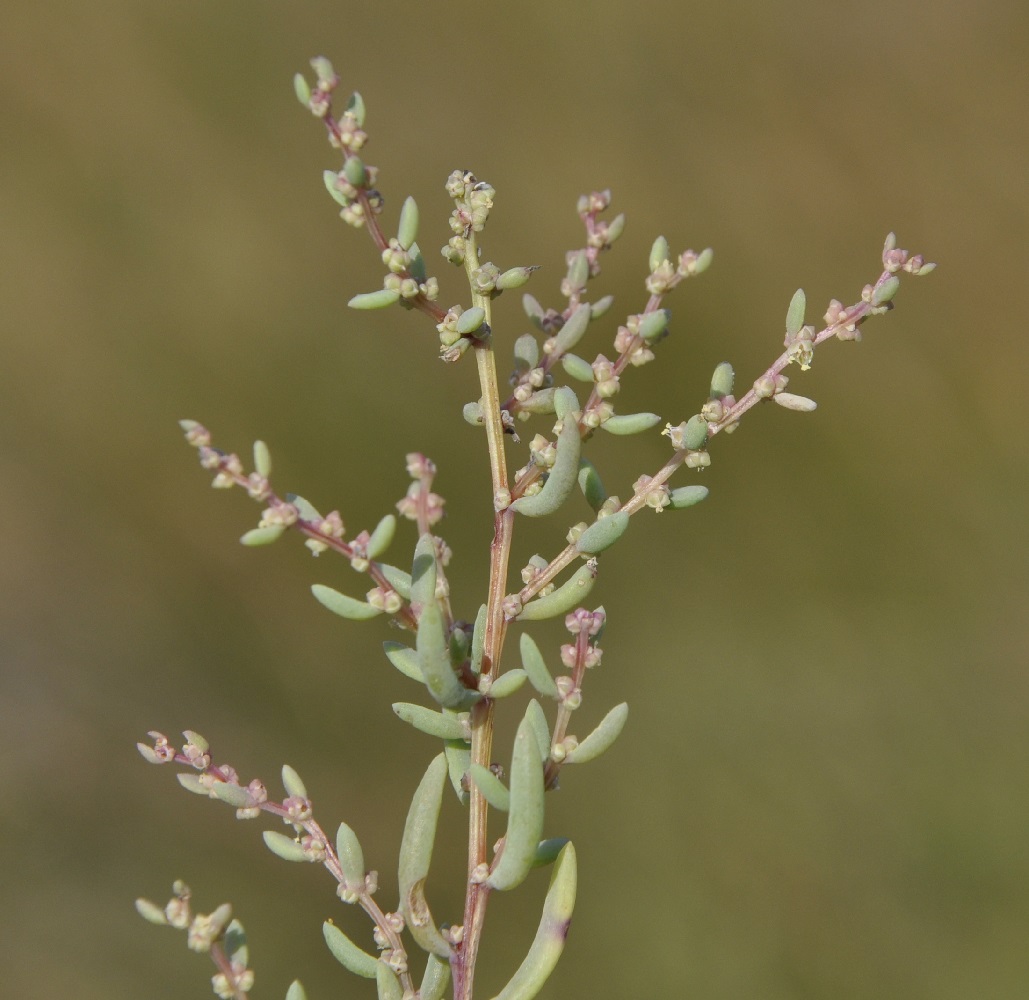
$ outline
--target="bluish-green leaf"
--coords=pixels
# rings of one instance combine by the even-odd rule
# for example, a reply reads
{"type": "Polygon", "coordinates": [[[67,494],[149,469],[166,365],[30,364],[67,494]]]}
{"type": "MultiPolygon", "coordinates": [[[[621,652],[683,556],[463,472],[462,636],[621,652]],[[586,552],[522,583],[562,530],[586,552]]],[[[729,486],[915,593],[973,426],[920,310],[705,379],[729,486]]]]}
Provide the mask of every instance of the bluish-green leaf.
{"type": "Polygon", "coordinates": [[[510,803],[510,794],[508,789],[492,770],[476,763],[472,763],[469,771],[471,779],[491,807],[506,812],[510,803]]]}
{"type": "Polygon", "coordinates": [[[590,507],[597,512],[606,500],[608,496],[598,473],[592,462],[585,458],[580,458],[580,464],[577,478],[579,487],[590,507]]]}
{"type": "Polygon", "coordinates": [[[416,241],[419,222],[419,214],[417,205],[414,199],[410,196],[405,199],[402,207],[398,227],[398,242],[406,251],[416,241]]]}
{"type": "Polygon", "coordinates": [[[308,1000],[307,994],[302,984],[299,980],[294,980],[288,989],[285,1000],[308,1000]]]}
{"type": "Polygon", "coordinates": [[[391,565],[383,563],[379,563],[379,568],[386,580],[401,597],[406,600],[410,600],[411,594],[412,579],[410,574],[391,565]]]}
{"type": "Polygon", "coordinates": [[[729,362],[721,362],[716,367],[712,375],[710,389],[710,395],[712,399],[720,399],[732,393],[734,382],[734,368],[729,362]]]}
{"type": "Polygon", "coordinates": [[[591,310],[588,303],[581,303],[566,321],[557,334],[555,339],[554,354],[560,356],[574,348],[585,333],[591,318],[591,310]]]}
{"type": "Polygon", "coordinates": [[[413,797],[405,826],[400,852],[398,879],[400,894],[400,907],[410,931],[419,946],[441,958],[449,958],[450,947],[435,926],[424,895],[424,885],[429,872],[442,796],[447,774],[447,766],[444,754],[439,754],[430,764],[413,797]]]}
{"type": "Polygon", "coordinates": [[[351,941],[349,937],[333,923],[327,920],[323,924],[323,936],[328,947],[333,956],[346,968],[351,972],[364,978],[374,979],[376,975],[376,968],[379,964],[377,958],[366,952],[351,941]]]}
{"type": "Polygon", "coordinates": [[[541,762],[546,762],[550,756],[552,738],[549,726],[543,708],[537,700],[531,699],[526,709],[525,718],[529,723],[536,741],[541,762]]]}
{"type": "Polygon", "coordinates": [[[555,968],[565,945],[575,901],[577,878],[575,849],[569,841],[560,852],[552,874],[537,933],[522,964],[494,1000],[534,1000],[555,968]]]}
{"type": "Polygon", "coordinates": [[[478,693],[465,687],[456,675],[451,662],[442,613],[437,603],[433,601],[423,606],[419,619],[416,640],[418,663],[429,693],[439,704],[449,708],[466,707],[479,697],[478,693]]]}
{"type": "MultiPolygon", "coordinates": [[[[563,425],[557,441],[555,461],[542,488],[538,493],[516,499],[510,509],[531,517],[542,517],[554,512],[562,505],[576,485],[581,447],[581,437],[578,425],[571,413],[567,412],[563,417],[563,425]]],[[[560,389],[555,398],[560,401],[563,397],[560,389]]],[[[557,411],[561,415],[560,402],[557,411]]]]}
{"type": "Polygon", "coordinates": [[[709,492],[707,487],[695,484],[674,489],[670,493],[670,506],[674,509],[683,509],[694,505],[705,499],[709,492]]]}
{"type": "Polygon", "coordinates": [[[348,303],[349,308],[361,310],[369,310],[385,308],[398,302],[400,297],[400,291],[393,289],[383,288],[374,292],[358,294],[351,298],[348,303]]]}
{"type": "Polygon", "coordinates": [[[414,555],[410,586],[411,600],[420,605],[425,605],[435,600],[436,577],[436,555],[435,542],[432,535],[427,533],[419,538],[414,555]]]}
{"type": "Polygon", "coordinates": [[[597,575],[596,560],[590,559],[567,581],[548,595],[536,599],[525,605],[515,620],[522,621],[538,621],[564,614],[576,607],[588,596],[597,575]]]}
{"type": "Polygon", "coordinates": [[[512,757],[508,824],[501,853],[487,881],[492,888],[503,891],[512,889],[523,881],[532,867],[544,824],[544,772],[532,724],[527,717],[522,719],[516,736],[512,757]]]}
{"type": "Polygon", "coordinates": [[[426,965],[422,981],[419,990],[419,1000],[442,1000],[450,979],[450,967],[449,962],[441,959],[430,953],[426,965]]]}
{"type": "Polygon", "coordinates": [[[212,786],[212,790],[221,801],[237,809],[249,807],[252,803],[252,797],[247,789],[239,785],[226,782],[216,781],[212,786]]]}
{"type": "Polygon", "coordinates": [[[464,739],[446,741],[444,748],[450,781],[458,800],[462,805],[466,805],[468,801],[468,792],[465,783],[471,764],[471,756],[468,742],[464,739]]]}
{"type": "Polygon", "coordinates": [[[280,832],[267,830],[262,833],[266,847],[283,860],[295,862],[308,862],[312,860],[296,840],[280,832]]]}
{"type": "Polygon", "coordinates": [[[254,468],[259,476],[266,478],[271,475],[272,467],[270,452],[267,445],[264,441],[259,440],[254,442],[253,448],[254,468]]]}
{"type": "Polygon", "coordinates": [[[459,717],[442,713],[419,705],[399,702],[392,705],[394,713],[403,721],[425,734],[448,740],[468,739],[467,723],[462,722],[459,717]]]}
{"type": "Polygon", "coordinates": [[[533,687],[541,694],[547,697],[554,698],[558,697],[558,690],[555,682],[536,643],[529,634],[523,632],[520,638],[520,649],[522,665],[533,687]]]}
{"type": "Polygon", "coordinates": [[[628,527],[630,515],[627,511],[618,511],[597,520],[584,531],[575,542],[576,551],[585,555],[595,555],[605,550],[619,540],[628,527]]]}
{"type": "Polygon", "coordinates": [[[385,552],[394,538],[396,526],[396,519],[394,515],[388,513],[379,522],[370,536],[366,547],[367,557],[372,560],[377,560],[380,555],[385,552]]]}
{"type": "Polygon", "coordinates": [[[364,891],[366,870],[364,860],[363,851],[356,835],[350,826],[345,823],[340,823],[336,838],[336,850],[345,881],[346,888],[351,891],[360,893],[364,891]]]}
{"type": "Polygon", "coordinates": [[[424,683],[424,679],[418,661],[417,651],[401,643],[393,641],[385,641],[383,645],[385,653],[391,664],[403,674],[413,680],[424,683]]]}
{"type": "Polygon", "coordinates": [[[593,760],[608,749],[621,733],[628,715],[628,704],[621,703],[610,710],[595,730],[565,756],[564,764],[580,764],[593,760]]]}
{"type": "Polygon", "coordinates": [[[789,305],[786,320],[786,331],[789,336],[794,337],[799,333],[803,326],[806,307],[806,297],[803,289],[798,289],[794,294],[789,305]]]}
{"type": "Polygon", "coordinates": [[[568,352],[561,357],[561,364],[567,374],[572,378],[585,383],[591,383],[595,381],[592,364],[574,353],[568,352]]]}
{"type": "Polygon", "coordinates": [[[633,435],[644,432],[654,427],[662,421],[660,415],[650,412],[640,412],[631,414],[614,414],[600,425],[603,430],[614,435],[623,436],[633,435]]]}
{"type": "Polygon", "coordinates": [[[403,988],[397,975],[393,970],[384,960],[380,959],[377,963],[376,974],[376,980],[378,995],[378,1000],[403,1000],[403,988]]]}
{"type": "Polygon", "coordinates": [[[308,798],[306,787],[298,774],[293,768],[288,765],[283,765],[281,771],[282,782],[287,794],[292,797],[302,798],[304,799],[308,798]]]}
{"type": "Polygon", "coordinates": [[[527,371],[536,367],[539,361],[540,351],[538,340],[530,333],[521,334],[516,340],[514,347],[515,364],[518,369],[527,371]]]}
{"type": "Polygon", "coordinates": [[[487,605],[481,604],[473,629],[470,653],[470,670],[477,675],[481,673],[484,651],[486,630],[488,622],[487,605]]]}
{"type": "Polygon", "coordinates": [[[489,690],[489,697],[495,700],[503,699],[520,690],[527,678],[526,672],[521,669],[514,669],[505,672],[494,680],[489,690]]]}
{"type": "Polygon", "coordinates": [[[270,544],[280,538],[287,528],[283,525],[275,524],[249,530],[241,536],[240,543],[251,548],[270,544]]]}

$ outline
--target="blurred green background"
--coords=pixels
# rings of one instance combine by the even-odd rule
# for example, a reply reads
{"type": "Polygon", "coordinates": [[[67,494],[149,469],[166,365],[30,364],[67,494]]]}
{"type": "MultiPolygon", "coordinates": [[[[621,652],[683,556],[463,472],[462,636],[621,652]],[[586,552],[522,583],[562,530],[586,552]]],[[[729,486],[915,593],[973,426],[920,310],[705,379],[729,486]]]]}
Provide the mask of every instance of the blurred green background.
{"type": "MultiPolygon", "coordinates": [[[[655,409],[676,423],[696,410],[714,363],[728,358],[748,381],[779,352],[788,299],[803,284],[814,316],[874,278],[885,232],[941,264],[932,277],[904,282],[894,315],[868,323],[862,345],[827,344],[793,387],[821,402],[814,417],[764,409],[714,446],[710,501],[690,512],[642,518],[604,563],[595,597],[610,611],[603,666],[592,673],[577,728],[584,733],[615,701],[631,701],[630,726],[609,757],[564,779],[547,830],[576,839],[582,887],[569,948],[546,997],[1023,998],[1029,991],[1029,783],[1024,309],[1028,223],[1025,65],[1029,17],[1024,3],[620,3],[509,5],[202,2],[139,4],[12,6],[2,36],[0,481],[3,561],[0,965],[6,997],[210,997],[208,961],[134,915],[137,894],[164,901],[176,876],[190,882],[201,910],[231,899],[250,934],[259,997],[279,997],[298,974],[314,999],[371,995],[326,954],[318,927],[327,915],[359,937],[365,930],[320,869],[289,867],[266,854],[257,827],[180,790],[170,771],[146,767],[132,747],[150,728],[204,732],[219,759],[274,786],[283,760],[304,775],[326,827],[344,818],[360,833],[390,905],[402,816],[433,744],[395,722],[388,703],[417,695],[380,657],[385,625],[340,623],[309,599],[311,581],[362,592],[346,565],[327,556],[314,563],[297,540],[254,551],[235,544],[259,512],[241,493],[213,493],[175,425],[182,416],[206,422],[221,447],[246,454],[255,436],[271,443],[276,485],[342,511],[352,533],[372,525],[405,491],[404,453],[418,448],[439,463],[457,607],[473,616],[485,581],[489,520],[482,438],[460,421],[460,405],[477,395],[472,365],[440,366],[434,332],[418,315],[349,313],[347,299],[380,283],[370,242],[338,221],[319,176],[338,161],[292,95],[290,76],[323,53],[369,104],[367,161],[380,165],[389,227],[404,195],[417,197],[428,259],[447,238],[446,174],[469,167],[499,190],[484,252],[502,266],[544,264],[531,290],[554,305],[566,249],[580,245],[576,195],[609,186],[630,224],[595,287],[618,302],[587,351],[610,351],[615,316],[640,310],[648,246],[662,232],[675,248],[715,246],[713,270],[672,296],[673,332],[654,364],[628,377],[620,407],[655,409]]],[[[516,965],[534,931],[545,877],[490,905],[481,993],[488,997],[516,965]]],[[[665,460],[666,441],[597,438],[592,454],[615,493],[665,460]]],[[[461,889],[462,817],[451,801],[430,886],[438,918],[456,919],[461,889]]],[[[565,524],[523,524],[521,554],[555,551],[565,524]]],[[[498,302],[500,356],[527,326],[514,294],[498,302]]],[[[460,275],[439,261],[444,303],[462,300],[460,275]]],[[[555,666],[559,627],[537,633],[555,666]]]]}

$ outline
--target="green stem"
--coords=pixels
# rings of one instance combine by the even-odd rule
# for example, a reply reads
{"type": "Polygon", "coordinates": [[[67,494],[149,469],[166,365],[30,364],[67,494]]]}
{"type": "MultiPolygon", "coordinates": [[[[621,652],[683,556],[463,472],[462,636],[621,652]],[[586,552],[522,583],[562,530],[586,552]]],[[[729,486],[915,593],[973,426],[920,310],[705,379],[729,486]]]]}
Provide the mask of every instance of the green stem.
{"type": "MultiPolygon", "coordinates": [[[[500,396],[491,334],[475,343],[474,349],[480,386],[491,475],[491,493],[494,511],[494,537],[491,543],[487,617],[482,674],[492,680],[497,676],[506,629],[503,610],[513,531],[513,516],[507,508],[509,493],[500,396]]],[[[469,790],[468,871],[463,940],[454,967],[454,1000],[471,1000],[476,962],[484,923],[489,887],[471,878],[476,869],[488,862],[488,804],[473,782],[469,790]]],[[[471,761],[489,767],[493,744],[494,704],[488,697],[477,704],[471,712],[471,761]]],[[[466,240],[465,266],[473,292],[473,305],[484,309],[486,325],[491,322],[491,302],[489,297],[476,294],[471,278],[479,260],[473,233],[466,240]]]]}

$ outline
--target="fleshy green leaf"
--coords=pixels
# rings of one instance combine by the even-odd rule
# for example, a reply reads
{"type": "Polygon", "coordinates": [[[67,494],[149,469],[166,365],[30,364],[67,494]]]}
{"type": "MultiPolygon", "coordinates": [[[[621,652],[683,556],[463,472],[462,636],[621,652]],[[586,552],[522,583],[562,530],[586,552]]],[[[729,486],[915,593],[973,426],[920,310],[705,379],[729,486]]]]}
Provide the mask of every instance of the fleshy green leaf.
{"type": "Polygon", "coordinates": [[[621,703],[610,710],[595,730],[565,756],[564,764],[580,764],[593,760],[609,748],[621,733],[628,715],[628,704],[621,703]]]}
{"type": "Polygon", "coordinates": [[[655,240],[652,246],[649,257],[649,268],[651,272],[656,271],[661,264],[670,259],[670,247],[665,237],[659,236],[655,240]]]}
{"type": "Polygon", "coordinates": [[[417,233],[419,222],[419,213],[415,200],[410,196],[405,199],[402,207],[398,227],[398,241],[403,249],[408,250],[417,238],[417,233]]]}
{"type": "Polygon", "coordinates": [[[510,799],[510,794],[507,788],[492,770],[474,762],[470,768],[470,777],[491,807],[505,812],[509,809],[510,799]]]}
{"type": "Polygon", "coordinates": [[[383,563],[379,563],[379,568],[383,575],[389,583],[403,599],[410,600],[411,594],[412,579],[410,574],[391,565],[383,563]]]}
{"type": "Polygon", "coordinates": [[[468,740],[467,724],[462,722],[457,716],[444,714],[419,705],[399,702],[392,705],[393,711],[400,719],[422,732],[435,737],[451,740],[468,740]]]}
{"type": "Polygon", "coordinates": [[[732,393],[734,382],[734,368],[729,362],[722,362],[716,366],[711,378],[710,395],[712,399],[720,399],[732,393]]]}
{"type": "Polygon", "coordinates": [[[519,336],[515,341],[514,350],[515,364],[518,369],[527,371],[536,367],[539,361],[540,351],[538,340],[530,333],[526,333],[519,336]]]}
{"type": "Polygon", "coordinates": [[[420,537],[415,549],[411,578],[411,600],[420,605],[425,605],[434,601],[436,584],[436,552],[434,539],[431,534],[425,534],[420,537]]]}
{"type": "Polygon", "coordinates": [[[567,581],[548,595],[536,599],[525,605],[515,620],[522,621],[538,621],[564,614],[571,610],[587,597],[597,576],[597,568],[595,559],[590,559],[567,581]]]}
{"type": "Polygon", "coordinates": [[[300,520],[312,522],[320,522],[322,517],[318,510],[304,498],[296,494],[290,493],[286,493],[286,500],[297,509],[300,520]]]}
{"type": "Polygon", "coordinates": [[[419,666],[429,693],[439,704],[449,708],[467,706],[479,697],[478,693],[465,687],[455,673],[451,663],[441,610],[434,600],[422,607],[418,624],[416,643],[419,666]]]}
{"type": "Polygon", "coordinates": [[[274,854],[286,861],[299,862],[310,862],[311,858],[306,853],[300,843],[288,836],[279,832],[265,830],[262,835],[266,845],[274,854]]]}
{"type": "Polygon", "coordinates": [[[227,782],[216,781],[212,786],[213,791],[219,800],[236,809],[244,808],[252,805],[252,798],[248,790],[238,785],[227,782]]]}
{"type": "Polygon", "coordinates": [[[873,293],[872,300],[872,304],[876,306],[883,305],[892,301],[900,285],[900,278],[896,275],[890,275],[873,293]]]}
{"type": "Polygon", "coordinates": [[[587,458],[581,458],[578,474],[578,484],[588,504],[596,513],[608,498],[606,490],[594,465],[587,458]]]}
{"type": "Polygon", "coordinates": [[[683,435],[683,443],[685,448],[689,450],[700,450],[706,445],[708,437],[708,424],[702,415],[697,414],[690,417],[686,424],[683,435]]]}
{"type": "Polygon", "coordinates": [[[419,991],[420,1000],[442,1000],[445,991],[450,979],[450,967],[449,962],[445,961],[430,953],[426,965],[419,991]]]}
{"type": "Polygon", "coordinates": [[[709,492],[707,487],[700,485],[690,485],[675,489],[670,492],[670,506],[674,509],[681,509],[695,505],[705,499],[709,492]]]}
{"type": "Polygon", "coordinates": [[[503,891],[512,889],[523,881],[532,867],[544,825],[544,771],[533,726],[528,717],[524,717],[518,728],[512,757],[508,822],[502,851],[487,881],[492,888],[503,891]]]}
{"type": "Polygon", "coordinates": [[[355,187],[362,188],[366,186],[368,181],[366,169],[362,159],[355,155],[351,155],[346,158],[343,168],[343,173],[349,183],[355,187]]]}
{"type": "Polygon", "coordinates": [[[482,604],[479,609],[473,629],[470,653],[470,670],[477,675],[481,673],[484,651],[486,628],[488,623],[487,614],[487,604],[482,604]]]}
{"type": "Polygon", "coordinates": [[[140,898],[135,901],[135,907],[140,916],[149,922],[160,926],[168,925],[168,920],[166,915],[164,909],[151,901],[143,898],[140,898]]]}
{"type": "Polygon", "coordinates": [[[330,196],[341,206],[346,207],[349,203],[348,199],[338,187],[339,176],[336,171],[328,170],[323,170],[323,182],[330,196]]]}
{"type": "Polygon", "coordinates": [[[471,756],[467,739],[446,741],[444,751],[446,758],[450,782],[459,801],[462,805],[466,805],[468,801],[468,792],[465,786],[465,780],[470,768],[471,756]]]}
{"type": "Polygon", "coordinates": [[[358,126],[364,128],[366,117],[366,107],[362,95],[355,90],[349,99],[346,107],[346,111],[353,116],[358,126]]]}
{"type": "Polygon", "coordinates": [[[645,313],[640,322],[638,331],[641,338],[648,343],[653,343],[666,333],[670,318],[670,311],[666,309],[661,309],[645,313]]]}
{"type": "Polygon", "coordinates": [[[535,391],[528,399],[518,404],[518,409],[522,412],[533,414],[541,414],[554,413],[556,408],[556,389],[552,386],[535,391]]]}
{"type": "Polygon", "coordinates": [[[520,637],[520,649],[522,665],[533,687],[541,694],[547,697],[556,698],[558,694],[557,686],[545,663],[544,659],[536,643],[528,633],[523,633],[520,637]]]}
{"type": "Polygon", "coordinates": [[[387,514],[379,522],[369,538],[366,549],[367,557],[372,560],[377,560],[380,555],[386,551],[392,542],[395,534],[396,520],[395,515],[387,514]]]}
{"type": "Polygon", "coordinates": [[[223,942],[224,951],[232,961],[241,963],[244,967],[249,964],[249,954],[245,930],[239,919],[233,919],[225,930],[223,942]]]}
{"type": "Polygon", "coordinates": [[[327,586],[315,583],[311,588],[312,595],[326,608],[341,617],[351,620],[367,620],[382,614],[383,610],[366,603],[349,597],[327,586]]]}
{"type": "MultiPolygon", "coordinates": [[[[576,484],[579,467],[581,440],[578,424],[569,411],[563,415],[563,425],[557,441],[555,461],[542,488],[538,493],[515,500],[510,509],[531,517],[545,516],[556,511],[567,498],[576,484]]],[[[558,415],[562,415],[561,402],[565,388],[556,393],[558,415]]],[[[568,389],[568,393],[574,400],[574,394],[568,389]]]]}
{"type": "Polygon", "coordinates": [[[626,511],[618,511],[599,519],[587,528],[575,542],[576,549],[579,553],[587,555],[595,555],[605,550],[618,541],[628,527],[630,514],[626,511]]]}
{"type": "Polygon", "coordinates": [[[284,788],[289,796],[307,799],[308,797],[307,791],[303,782],[295,770],[288,765],[283,765],[281,771],[281,775],[284,788]]]}
{"type": "Polygon", "coordinates": [[[385,653],[391,664],[403,674],[411,679],[424,683],[424,678],[418,663],[418,656],[415,650],[401,643],[393,641],[385,641],[383,645],[385,653]]]}
{"type": "Polygon", "coordinates": [[[301,73],[296,73],[293,78],[293,82],[295,94],[299,102],[305,107],[309,106],[311,96],[311,92],[309,84],[301,73]]]}
{"type": "Polygon", "coordinates": [[[449,958],[450,948],[436,927],[424,895],[424,887],[430,866],[443,789],[447,774],[447,765],[444,755],[440,753],[430,764],[412,799],[401,844],[398,877],[400,892],[400,908],[412,935],[419,946],[441,958],[449,958]]]}
{"type": "Polygon", "coordinates": [[[385,308],[399,301],[400,295],[399,290],[383,288],[374,292],[358,294],[351,298],[348,303],[349,308],[363,310],[369,310],[385,308]]]}
{"type": "Polygon", "coordinates": [[[381,959],[377,962],[376,975],[376,980],[378,995],[378,1000],[403,1000],[403,988],[397,975],[387,963],[381,959]]]}
{"type": "Polygon", "coordinates": [[[576,872],[576,857],[573,844],[569,841],[560,852],[551,879],[537,933],[522,964],[494,1000],[534,1000],[555,968],[565,945],[575,901],[577,877],[576,872]]]}
{"type": "Polygon", "coordinates": [[[328,919],[323,925],[323,933],[325,941],[332,955],[346,968],[351,972],[364,978],[372,979],[376,977],[376,969],[379,964],[377,958],[366,952],[353,943],[348,936],[328,919]]]}
{"type": "Polygon", "coordinates": [[[240,539],[241,544],[250,547],[255,547],[270,544],[280,538],[287,528],[283,525],[277,524],[252,529],[243,534],[240,539]]]}
{"type": "Polygon", "coordinates": [[[564,846],[571,841],[565,837],[557,837],[541,841],[538,846],[536,854],[535,867],[541,867],[551,864],[556,860],[564,846]]]}
{"type": "Polygon", "coordinates": [[[458,318],[456,324],[456,332],[462,336],[474,333],[482,327],[485,319],[485,312],[483,308],[479,307],[471,307],[463,312],[458,318]]]}
{"type": "Polygon", "coordinates": [[[591,310],[588,303],[581,303],[573,312],[556,335],[553,353],[559,357],[574,348],[585,333],[591,318],[591,310]]]}
{"type": "Polygon", "coordinates": [[[299,980],[294,980],[288,989],[285,1000],[308,1000],[307,994],[302,984],[299,980]]]}
{"type": "Polygon", "coordinates": [[[272,467],[270,452],[267,445],[264,441],[259,440],[254,443],[253,449],[254,467],[259,476],[266,478],[271,475],[272,467]]]}
{"type": "Polygon", "coordinates": [[[514,669],[501,674],[492,684],[489,690],[489,697],[495,700],[503,699],[520,690],[527,678],[526,672],[521,669],[514,669]]]}
{"type": "Polygon", "coordinates": [[[601,428],[609,433],[620,436],[632,435],[644,432],[654,427],[662,421],[660,415],[650,412],[641,412],[631,414],[613,415],[601,424],[601,428]]]}
{"type": "Polygon", "coordinates": [[[352,828],[345,823],[340,823],[336,838],[336,849],[347,889],[354,892],[363,892],[365,887],[365,866],[363,852],[357,837],[352,828]]]}
{"type": "Polygon", "coordinates": [[[568,352],[561,357],[561,364],[567,374],[572,378],[582,382],[591,384],[595,381],[593,368],[589,362],[575,354],[568,352]]]}
{"type": "Polygon", "coordinates": [[[551,744],[551,732],[543,709],[538,701],[532,699],[527,706],[525,717],[531,726],[537,745],[541,762],[546,762],[550,756],[551,744]]]}
{"type": "Polygon", "coordinates": [[[789,305],[786,320],[786,331],[789,336],[795,337],[803,327],[806,308],[806,297],[803,289],[798,289],[794,294],[789,305]]]}
{"type": "Polygon", "coordinates": [[[177,772],[176,778],[184,789],[198,795],[209,797],[209,791],[207,787],[201,783],[200,775],[186,772],[177,772]]]}

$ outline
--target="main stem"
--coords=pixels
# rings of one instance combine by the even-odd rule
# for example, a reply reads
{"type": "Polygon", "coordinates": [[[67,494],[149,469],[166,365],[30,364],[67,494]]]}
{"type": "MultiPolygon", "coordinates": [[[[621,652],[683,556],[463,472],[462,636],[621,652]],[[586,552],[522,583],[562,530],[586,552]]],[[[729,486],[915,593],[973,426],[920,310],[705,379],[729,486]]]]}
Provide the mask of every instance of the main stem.
{"type": "MultiPolygon", "coordinates": [[[[490,569],[482,675],[492,682],[497,676],[506,628],[503,610],[513,532],[513,516],[508,508],[509,492],[500,398],[491,335],[487,333],[474,347],[481,392],[481,403],[487,437],[494,515],[494,536],[490,550],[490,569]]],[[[489,887],[476,876],[488,862],[487,803],[473,781],[469,786],[468,874],[462,943],[453,966],[455,1000],[472,1000],[475,968],[485,916],[489,887]]],[[[493,700],[486,696],[471,711],[471,761],[488,768],[492,752],[494,709],[493,700]]],[[[465,265],[470,280],[479,261],[474,234],[467,239],[465,265]]],[[[491,319],[491,303],[488,296],[475,295],[473,286],[473,305],[483,308],[487,327],[491,319]]]]}

